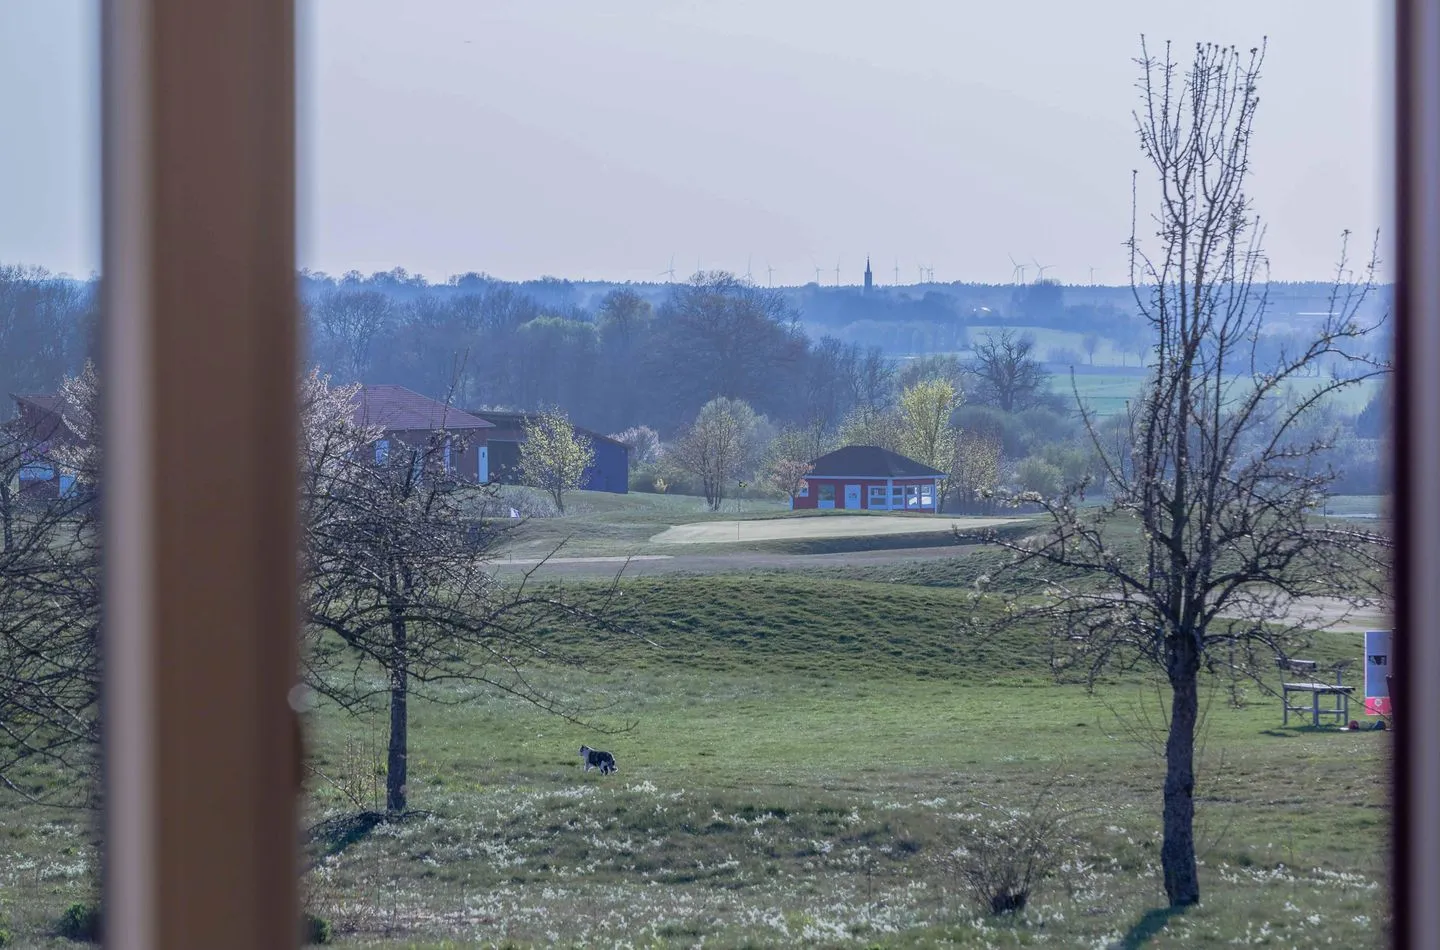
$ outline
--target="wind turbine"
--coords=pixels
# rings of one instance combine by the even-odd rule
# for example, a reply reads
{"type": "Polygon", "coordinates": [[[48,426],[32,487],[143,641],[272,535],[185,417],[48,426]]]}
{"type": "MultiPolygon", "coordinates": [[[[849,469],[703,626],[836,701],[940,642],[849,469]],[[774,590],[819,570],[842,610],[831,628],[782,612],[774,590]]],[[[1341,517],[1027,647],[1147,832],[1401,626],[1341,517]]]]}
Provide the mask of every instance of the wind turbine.
{"type": "Polygon", "coordinates": [[[1053,264],[1047,264],[1043,265],[1036,259],[1032,258],[1033,263],[1034,262],[1037,269],[1037,283],[1044,280],[1045,271],[1053,267],[1053,264]]]}
{"type": "Polygon", "coordinates": [[[816,285],[819,287],[822,273],[822,268],[816,263],[812,257],[812,265],[813,263],[816,276],[815,281],[816,285]]]}
{"type": "Polygon", "coordinates": [[[923,284],[924,282],[925,273],[924,266],[917,262],[917,284],[923,284]]]}
{"type": "Polygon", "coordinates": [[[900,269],[898,263],[898,257],[895,261],[894,269],[895,281],[895,286],[898,287],[900,282],[900,278],[899,273],[900,269]]]}
{"type": "Polygon", "coordinates": [[[753,257],[753,255],[747,255],[747,266],[745,274],[747,282],[753,282],[751,266],[753,257]]]}
{"type": "Polygon", "coordinates": [[[1024,284],[1026,266],[1016,261],[1013,255],[1007,255],[1013,267],[1012,274],[1012,281],[1017,285],[1024,284]]]}
{"type": "Polygon", "coordinates": [[[675,255],[672,254],[670,261],[670,265],[667,270],[663,270],[656,276],[669,276],[669,282],[673,283],[675,272],[674,266],[675,262],[675,255]]]}
{"type": "Polygon", "coordinates": [[[773,275],[774,269],[767,260],[767,264],[766,268],[767,272],[767,282],[768,286],[773,287],[773,275]]]}
{"type": "Polygon", "coordinates": [[[835,270],[836,282],[837,289],[840,285],[841,258],[837,256],[837,264],[835,270]]]}
{"type": "Polygon", "coordinates": [[[1095,269],[1092,265],[1090,268],[1089,266],[1090,283],[1091,287],[1095,285],[1095,281],[1094,277],[1095,269]]]}
{"type": "Polygon", "coordinates": [[[928,283],[934,283],[934,270],[933,265],[926,267],[926,278],[928,283]]]}

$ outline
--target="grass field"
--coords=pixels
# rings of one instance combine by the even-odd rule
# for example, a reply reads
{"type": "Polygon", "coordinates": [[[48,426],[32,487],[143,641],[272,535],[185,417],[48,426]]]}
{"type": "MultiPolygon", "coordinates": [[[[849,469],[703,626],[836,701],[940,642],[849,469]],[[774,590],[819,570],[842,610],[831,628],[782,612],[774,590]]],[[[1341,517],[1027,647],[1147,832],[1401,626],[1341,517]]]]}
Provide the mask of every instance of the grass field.
{"type": "MultiPolygon", "coordinates": [[[[626,494],[576,491],[567,496],[566,514],[562,517],[533,519],[522,524],[504,546],[506,554],[521,557],[544,556],[563,544],[563,554],[569,556],[612,556],[655,552],[649,549],[651,538],[676,524],[695,524],[736,519],[759,519],[790,516],[788,502],[762,499],[727,500],[720,512],[708,512],[704,499],[693,496],[633,492],[626,494]]],[[[530,491],[526,489],[505,489],[509,491],[530,491]]]]}
{"type": "MultiPolygon", "coordinates": [[[[1071,378],[1067,373],[1057,372],[1051,382],[1051,389],[1063,397],[1068,406],[1073,405],[1077,392],[1081,403],[1100,415],[1110,415],[1123,411],[1127,400],[1133,399],[1143,384],[1145,377],[1134,373],[1080,373],[1071,378]]],[[[1379,389],[1379,381],[1367,381],[1332,397],[1337,410],[1348,415],[1359,413],[1379,389]]],[[[1299,380],[1286,391],[1301,394],[1317,383],[1313,380],[1299,380]]]]}
{"type": "MultiPolygon", "coordinates": [[[[1162,695],[1141,679],[1115,680],[1094,693],[1054,682],[1047,640],[1031,628],[999,624],[1009,598],[978,595],[957,576],[948,584],[786,574],[639,580],[624,587],[625,612],[646,640],[554,630],[553,644],[586,656],[588,667],[531,670],[539,683],[580,703],[588,727],[561,720],[491,692],[454,688],[412,708],[411,818],[387,824],[359,813],[355,800],[373,808],[384,761],[381,717],[360,721],[321,707],[310,723],[315,768],[309,810],[307,905],[334,925],[339,945],[352,947],[587,946],[669,947],[1210,946],[1229,944],[1378,946],[1383,934],[1386,734],[1281,729],[1278,706],[1255,689],[1234,709],[1223,692],[1208,692],[1199,816],[1204,904],[1179,917],[1163,914],[1158,869],[1160,759],[1152,748],[1162,695]],[[1015,918],[980,913],[956,877],[954,851],[1036,804],[1074,811],[1066,865],[1015,918]],[[582,742],[616,753],[618,775],[582,774],[575,751],[582,742]]],[[[93,867],[83,815],[52,813],[7,801],[0,836],[0,906],[22,946],[46,946],[45,932],[69,901],[87,896],[93,867]]],[[[1358,636],[1327,633],[1311,651],[1320,660],[1359,654],[1358,636]]]]}

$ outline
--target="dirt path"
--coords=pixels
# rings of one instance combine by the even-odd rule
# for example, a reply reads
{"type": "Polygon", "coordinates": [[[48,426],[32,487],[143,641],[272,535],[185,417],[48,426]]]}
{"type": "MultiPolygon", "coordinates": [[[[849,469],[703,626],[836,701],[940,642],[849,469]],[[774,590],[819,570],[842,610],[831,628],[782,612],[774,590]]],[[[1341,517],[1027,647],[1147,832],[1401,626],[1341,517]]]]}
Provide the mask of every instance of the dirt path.
{"type": "MultiPolygon", "coordinates": [[[[538,569],[544,575],[581,578],[612,578],[623,566],[625,576],[630,577],[683,573],[719,574],[761,570],[798,570],[847,566],[882,565],[963,556],[971,547],[943,546],[801,555],[793,554],[746,552],[711,555],[644,555],[629,559],[614,556],[562,558],[551,559],[538,569]]],[[[538,559],[526,558],[491,562],[498,571],[506,573],[535,569],[539,563],[538,559]]]]}
{"type": "Polygon", "coordinates": [[[653,536],[650,541],[655,544],[705,544],[818,539],[857,538],[901,534],[944,533],[955,529],[973,530],[1013,523],[1024,519],[972,517],[926,517],[874,515],[829,515],[816,517],[714,521],[673,526],[653,536]]]}

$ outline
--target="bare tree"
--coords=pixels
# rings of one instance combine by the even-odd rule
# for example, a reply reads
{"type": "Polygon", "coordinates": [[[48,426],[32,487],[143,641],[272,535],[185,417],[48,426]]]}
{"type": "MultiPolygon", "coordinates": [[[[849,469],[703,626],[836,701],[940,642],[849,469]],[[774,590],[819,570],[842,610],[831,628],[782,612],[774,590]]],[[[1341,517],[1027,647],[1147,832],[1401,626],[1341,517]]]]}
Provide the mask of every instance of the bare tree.
{"type": "Polygon", "coordinates": [[[325,294],[312,309],[311,316],[320,339],[322,354],[326,362],[348,381],[362,381],[367,374],[373,360],[372,345],[378,336],[394,319],[395,305],[391,297],[377,289],[335,289],[325,294]]]}
{"type": "Polygon", "coordinates": [[[1385,577],[1384,539],[1316,518],[1336,472],[1323,461],[1326,442],[1297,435],[1334,395],[1386,370],[1384,362],[1367,351],[1370,326],[1356,319],[1374,273],[1373,254],[1362,284],[1344,282],[1344,250],[1328,315],[1303,344],[1277,352],[1262,348],[1261,333],[1267,306],[1263,231],[1245,190],[1263,47],[1242,54],[1233,47],[1199,46],[1183,74],[1168,46],[1160,57],[1141,44],[1141,104],[1135,115],[1142,151],[1158,192],[1153,237],[1142,240],[1137,223],[1129,243],[1135,301],[1152,331],[1152,366],[1143,395],[1132,404],[1118,437],[1081,406],[1080,410],[1113,495],[1104,506],[1080,506],[1085,483],[1069,485],[1054,498],[1028,493],[1017,500],[1039,504],[1049,520],[1046,532],[1022,542],[1006,541],[1022,564],[1056,569],[1058,598],[1044,609],[1077,659],[1093,671],[1113,663],[1146,662],[1159,667],[1171,688],[1166,740],[1161,861],[1165,890],[1172,907],[1200,900],[1194,836],[1195,747],[1200,679],[1204,672],[1259,679],[1266,656],[1284,655],[1304,640],[1306,598],[1321,594],[1361,601],[1378,593],[1385,577]],[[1337,360],[1349,368],[1342,378],[1312,378],[1310,367],[1337,360]]]}
{"type": "Polygon", "coordinates": [[[303,402],[311,410],[304,429],[303,510],[307,551],[305,678],[308,685],[348,710],[359,711],[379,699],[388,706],[389,724],[386,776],[386,812],[398,816],[406,812],[409,800],[409,713],[411,697],[441,683],[469,683],[498,689],[571,719],[577,711],[530,681],[522,664],[537,658],[565,659],[540,637],[547,625],[565,622],[603,626],[608,595],[582,607],[533,582],[533,571],[514,583],[500,583],[484,563],[510,529],[505,523],[471,516],[496,494],[496,487],[472,485],[445,464],[444,445],[459,434],[438,433],[423,444],[392,443],[380,454],[372,446],[377,433],[354,424],[351,408],[354,387],[329,388],[323,377],[312,376],[303,402]]]}
{"type": "Polygon", "coordinates": [[[743,401],[764,411],[778,411],[793,401],[798,372],[803,369],[807,343],[797,315],[780,292],[755,286],[724,272],[698,273],[689,282],[672,286],[670,297],[657,313],[653,341],[647,356],[647,369],[672,397],[668,403],[659,407],[673,418],[660,420],[664,432],[717,395],[743,401]]]}
{"type": "Polygon", "coordinates": [[[859,403],[864,406],[876,409],[883,408],[891,398],[896,370],[894,362],[885,356],[883,350],[878,346],[871,346],[864,353],[856,369],[857,377],[855,387],[859,403]]]}
{"type": "Polygon", "coordinates": [[[1088,333],[1082,337],[1082,346],[1088,360],[1088,364],[1093,366],[1095,354],[1099,348],[1100,338],[1097,333],[1088,333]]]}
{"type": "Polygon", "coordinates": [[[100,528],[98,518],[98,387],[93,367],[87,365],[80,375],[64,380],[59,399],[62,434],[49,426],[42,432],[12,423],[0,444],[0,469],[15,468],[5,460],[43,464],[67,474],[66,491],[56,477],[23,498],[10,493],[0,560],[0,784],[30,799],[69,805],[93,804],[98,774],[100,667],[100,528]]]}
{"type": "Polygon", "coordinates": [[[1020,411],[1041,403],[1048,390],[1048,377],[1033,353],[1034,337],[1005,329],[997,333],[986,333],[973,343],[974,356],[972,370],[979,379],[978,402],[994,405],[1006,412],[1020,411]]]}
{"type": "Polygon", "coordinates": [[[719,511],[729,485],[743,477],[759,459],[760,447],[757,443],[758,419],[753,409],[742,401],[720,397],[706,403],[689,429],[677,442],[669,455],[678,467],[700,478],[708,507],[713,511],[719,511]]]}

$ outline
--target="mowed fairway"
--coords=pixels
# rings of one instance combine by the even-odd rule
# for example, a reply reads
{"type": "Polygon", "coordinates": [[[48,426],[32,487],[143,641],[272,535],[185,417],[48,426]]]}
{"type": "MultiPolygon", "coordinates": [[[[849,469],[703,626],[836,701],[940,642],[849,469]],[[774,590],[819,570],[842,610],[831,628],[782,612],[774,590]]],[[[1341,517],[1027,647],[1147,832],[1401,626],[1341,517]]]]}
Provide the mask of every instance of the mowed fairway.
{"type": "MultiPolygon", "coordinates": [[[[1181,916],[1165,916],[1158,869],[1161,760],[1152,748],[1163,696],[1140,678],[1102,684],[1096,692],[1054,682],[1048,642],[1038,631],[999,624],[1007,603],[966,589],[787,575],[643,579],[622,585],[622,617],[643,639],[574,629],[549,630],[545,643],[579,655],[586,667],[534,668],[529,675],[595,724],[577,725],[478,687],[438,689],[446,704],[412,703],[410,818],[390,824],[357,814],[383,787],[384,715],[355,719],[323,705],[309,720],[313,763],[307,816],[306,907],[333,923],[337,944],[349,947],[976,947],[1379,946],[1383,936],[1386,734],[1281,729],[1278,706],[1253,688],[1234,709],[1223,690],[1207,688],[1205,738],[1198,795],[1203,905],[1181,916]],[[980,913],[955,874],[952,856],[976,826],[1037,804],[1076,810],[1067,866],[1014,918],[980,913]],[[614,752],[619,774],[582,773],[576,751],[582,743],[614,752]]],[[[0,829],[0,896],[23,946],[36,945],[68,902],[86,896],[91,861],[84,817],[21,809],[21,820],[0,829]]],[[[1325,662],[1360,652],[1358,635],[1327,634],[1310,654],[1325,662]]]]}
{"type": "Polygon", "coordinates": [[[1008,524],[1023,519],[934,516],[843,515],[715,521],[676,525],[654,535],[650,540],[652,544],[716,544],[752,542],[850,538],[951,532],[958,529],[967,531],[1008,524]]]}

